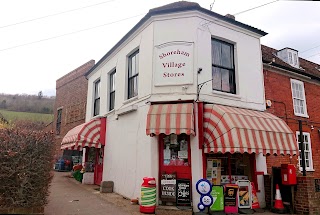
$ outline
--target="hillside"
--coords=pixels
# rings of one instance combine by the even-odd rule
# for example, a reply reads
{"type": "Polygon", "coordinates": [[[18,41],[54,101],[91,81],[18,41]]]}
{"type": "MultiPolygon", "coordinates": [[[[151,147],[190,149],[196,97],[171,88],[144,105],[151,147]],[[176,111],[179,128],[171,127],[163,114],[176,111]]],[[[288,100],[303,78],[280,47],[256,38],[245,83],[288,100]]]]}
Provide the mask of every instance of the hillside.
{"type": "Polygon", "coordinates": [[[18,94],[14,95],[6,94],[1,94],[0,92],[0,109],[9,111],[22,112],[34,113],[51,114],[53,113],[53,109],[54,105],[55,97],[49,97],[43,96],[41,92],[37,95],[18,94]]]}
{"type": "Polygon", "coordinates": [[[51,122],[53,119],[53,114],[32,113],[24,112],[19,112],[11,111],[0,109],[0,113],[7,121],[12,122],[17,121],[15,120],[23,121],[27,121],[42,122],[46,124],[51,122]]]}

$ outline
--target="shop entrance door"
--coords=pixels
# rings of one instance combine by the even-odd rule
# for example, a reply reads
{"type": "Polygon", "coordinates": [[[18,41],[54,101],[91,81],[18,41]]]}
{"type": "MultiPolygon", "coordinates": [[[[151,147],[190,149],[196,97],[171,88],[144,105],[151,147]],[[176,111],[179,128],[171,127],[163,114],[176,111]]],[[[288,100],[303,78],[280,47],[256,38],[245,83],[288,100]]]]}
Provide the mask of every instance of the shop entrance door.
{"type": "Polygon", "coordinates": [[[99,149],[98,147],[96,150],[96,157],[94,169],[94,182],[96,185],[100,185],[102,180],[103,170],[103,163],[104,153],[104,149],[103,147],[99,149]]]}
{"type": "Polygon", "coordinates": [[[169,174],[176,173],[177,179],[189,179],[191,182],[191,159],[190,140],[190,136],[185,134],[176,135],[172,134],[170,135],[159,135],[159,151],[160,151],[159,155],[160,159],[159,158],[160,181],[162,174],[169,174]]]}

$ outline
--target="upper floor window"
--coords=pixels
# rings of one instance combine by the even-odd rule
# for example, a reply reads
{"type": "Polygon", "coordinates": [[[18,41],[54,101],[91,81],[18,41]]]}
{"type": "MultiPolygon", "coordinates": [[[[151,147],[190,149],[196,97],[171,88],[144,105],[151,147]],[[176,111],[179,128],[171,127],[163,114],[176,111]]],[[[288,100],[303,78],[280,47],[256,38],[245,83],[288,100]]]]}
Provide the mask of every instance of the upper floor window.
{"type": "MultiPolygon", "coordinates": [[[[310,133],[303,132],[303,141],[305,157],[305,162],[306,170],[311,171],[313,171],[313,167],[312,152],[310,137],[310,133]]],[[[298,131],[297,130],[296,135],[297,140],[299,147],[299,160],[300,170],[302,170],[302,156],[301,154],[302,144],[300,144],[300,132],[298,131]]]]}
{"type": "Polygon", "coordinates": [[[293,102],[294,110],[294,114],[298,116],[308,117],[307,116],[306,102],[305,95],[304,86],[303,82],[297,80],[291,79],[291,85],[293,102]]]}
{"type": "Polygon", "coordinates": [[[109,111],[113,110],[115,105],[115,84],[116,70],[114,70],[114,71],[110,73],[109,78],[109,87],[110,85],[109,92],[109,111]]]}
{"type": "Polygon", "coordinates": [[[58,109],[57,111],[57,115],[56,128],[56,133],[57,135],[60,134],[61,130],[62,114],[62,109],[58,109]]]}
{"type": "Polygon", "coordinates": [[[139,66],[139,50],[138,50],[129,56],[128,61],[128,99],[129,99],[138,95],[138,84],[139,66]]]}
{"type": "Polygon", "coordinates": [[[94,108],[93,115],[95,116],[99,115],[100,111],[100,87],[101,83],[100,85],[100,80],[97,80],[94,84],[94,108]]]}
{"type": "Polygon", "coordinates": [[[231,93],[235,94],[236,92],[235,80],[234,57],[234,46],[231,44],[220,40],[214,39],[212,39],[212,45],[211,43],[212,49],[212,86],[213,90],[216,90],[224,92],[231,93]]]}

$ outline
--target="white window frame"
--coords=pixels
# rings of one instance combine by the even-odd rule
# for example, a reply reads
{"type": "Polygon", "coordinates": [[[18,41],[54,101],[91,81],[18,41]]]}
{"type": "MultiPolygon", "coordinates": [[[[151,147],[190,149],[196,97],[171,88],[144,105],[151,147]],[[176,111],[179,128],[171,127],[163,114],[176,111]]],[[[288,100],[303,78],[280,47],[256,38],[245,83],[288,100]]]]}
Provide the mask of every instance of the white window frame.
{"type": "Polygon", "coordinates": [[[237,94],[236,85],[236,79],[235,60],[235,44],[225,41],[215,38],[211,38],[211,55],[212,67],[211,71],[212,79],[212,90],[214,91],[228,93],[236,95],[237,94]],[[218,43],[222,45],[230,47],[230,61],[231,65],[226,66],[222,65],[219,63],[214,63],[213,47],[213,43],[218,43]],[[229,72],[229,81],[228,85],[230,89],[228,90],[224,90],[222,86],[222,77],[221,80],[221,84],[220,88],[216,88],[214,85],[214,74],[213,70],[216,69],[221,71],[216,73],[222,75],[222,70],[227,71],[229,72]],[[232,80],[230,80],[231,77],[232,80]]]}
{"type": "Polygon", "coordinates": [[[110,111],[114,110],[115,106],[115,101],[116,83],[115,81],[116,77],[116,69],[113,69],[109,74],[109,90],[108,95],[109,93],[109,100],[108,98],[109,103],[108,110],[110,111]],[[114,96],[113,105],[113,107],[111,106],[112,102],[112,96],[114,96]],[[112,82],[113,80],[113,84],[112,82]],[[113,89],[112,87],[113,85],[113,89]]]}
{"type": "Polygon", "coordinates": [[[140,55],[140,49],[137,49],[129,55],[127,59],[128,70],[127,73],[127,98],[128,100],[133,98],[138,97],[139,79],[139,73],[140,55]],[[136,91],[135,93],[134,88],[132,92],[131,89],[132,85],[134,87],[136,87],[136,91]],[[133,74],[132,75],[132,71],[133,65],[135,69],[135,73],[133,74]],[[133,58],[135,58],[135,62],[132,61],[133,58]],[[131,82],[132,79],[134,83],[131,82]]]}
{"type": "Polygon", "coordinates": [[[101,93],[101,81],[102,80],[98,79],[94,82],[93,87],[93,116],[99,116],[100,114],[101,93]],[[97,104],[95,103],[99,103],[97,108],[98,110],[96,113],[96,108],[97,104]]]}
{"type": "MultiPolygon", "coordinates": [[[[305,150],[305,154],[307,151],[309,155],[309,167],[306,166],[306,171],[314,171],[313,164],[312,150],[312,146],[311,142],[310,133],[306,132],[302,132],[304,137],[303,139],[303,141],[306,135],[308,142],[309,146],[309,150],[306,151],[306,148],[304,144],[305,150]]],[[[296,131],[296,137],[299,150],[298,162],[299,164],[299,170],[302,171],[302,166],[300,166],[300,161],[302,158],[301,156],[300,158],[301,149],[300,151],[299,144],[299,136],[300,132],[298,131],[296,131]]],[[[306,142],[303,143],[305,144],[306,142]]]]}
{"type": "Polygon", "coordinates": [[[307,117],[307,118],[309,117],[307,113],[307,109],[306,98],[305,94],[304,83],[301,81],[295,79],[291,79],[290,82],[291,86],[292,98],[293,105],[294,115],[302,117],[307,117]],[[296,112],[294,100],[295,102],[295,99],[297,99],[302,100],[302,99],[298,98],[295,98],[293,93],[293,83],[301,85],[302,87],[303,103],[304,112],[306,113],[303,114],[296,112]]]}

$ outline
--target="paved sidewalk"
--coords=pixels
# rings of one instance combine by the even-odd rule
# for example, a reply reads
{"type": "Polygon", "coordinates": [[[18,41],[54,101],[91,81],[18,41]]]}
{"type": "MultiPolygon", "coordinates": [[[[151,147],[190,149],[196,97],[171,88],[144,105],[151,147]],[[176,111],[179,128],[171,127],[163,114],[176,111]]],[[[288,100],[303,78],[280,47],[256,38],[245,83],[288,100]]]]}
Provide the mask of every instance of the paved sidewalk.
{"type": "Polygon", "coordinates": [[[123,201],[131,206],[136,206],[135,210],[139,212],[138,205],[131,205],[129,201],[122,198],[121,196],[114,194],[109,195],[105,194],[100,194],[100,192],[94,189],[100,188],[95,185],[82,185],[81,183],[70,177],[70,173],[62,172],[55,172],[53,180],[50,189],[49,202],[45,209],[45,215],[92,215],[90,214],[99,215],[132,215],[131,209],[134,208],[127,209],[126,207],[122,207],[123,201]]]}
{"type": "MultiPolygon", "coordinates": [[[[139,212],[139,205],[131,205],[129,200],[122,197],[122,196],[115,193],[100,193],[98,190],[100,186],[94,185],[84,185],[69,176],[72,173],[60,172],[54,172],[54,176],[53,181],[50,188],[49,203],[45,208],[45,215],[92,215],[90,214],[99,215],[144,215],[139,212]]],[[[263,215],[276,215],[268,211],[267,211],[263,213],[254,213],[254,215],[262,214],[263,215]]]]}

